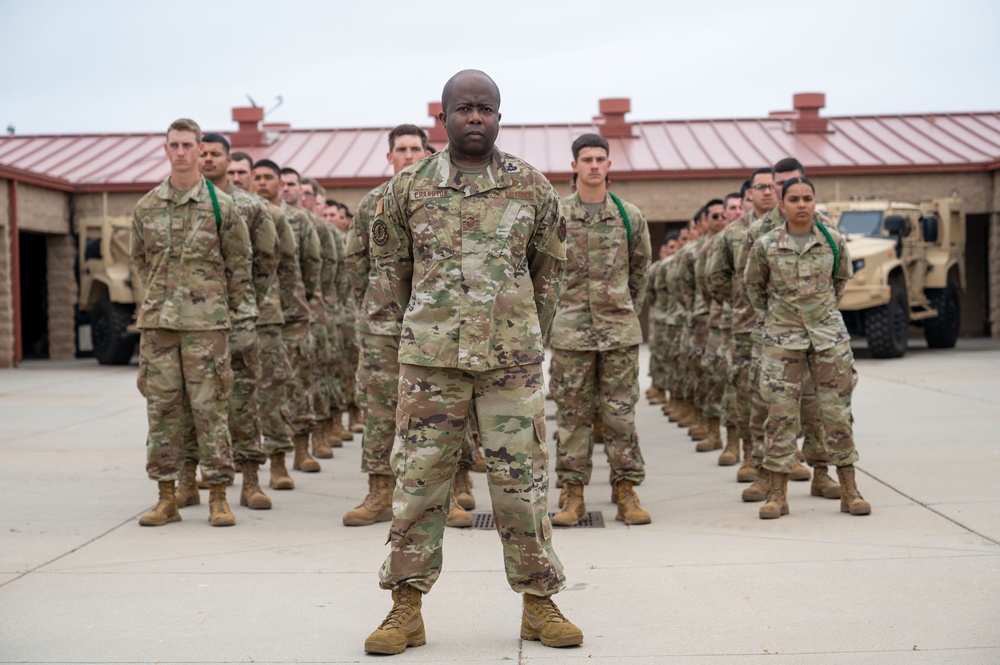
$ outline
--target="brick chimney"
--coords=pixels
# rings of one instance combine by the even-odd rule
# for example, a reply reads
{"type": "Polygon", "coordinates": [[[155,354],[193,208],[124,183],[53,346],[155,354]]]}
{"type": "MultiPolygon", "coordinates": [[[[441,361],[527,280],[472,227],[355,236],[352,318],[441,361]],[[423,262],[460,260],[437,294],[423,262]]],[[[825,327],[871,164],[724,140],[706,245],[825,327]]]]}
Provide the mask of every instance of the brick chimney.
{"type": "Polygon", "coordinates": [[[428,135],[428,142],[437,150],[441,150],[448,141],[446,129],[437,116],[443,109],[442,102],[430,102],[428,105],[428,113],[433,119],[433,124],[428,135]]]}
{"type": "Polygon", "coordinates": [[[631,98],[607,98],[599,100],[599,109],[600,115],[595,117],[594,121],[599,125],[600,134],[605,138],[633,138],[632,124],[625,120],[625,116],[631,109],[631,98]]]}
{"type": "Polygon", "coordinates": [[[793,106],[797,114],[794,121],[794,133],[824,133],[829,131],[827,119],[820,117],[819,112],[825,105],[825,93],[798,93],[793,96],[793,106]]]}
{"type": "Polygon", "coordinates": [[[233,107],[232,112],[232,120],[238,123],[238,130],[229,137],[232,148],[244,148],[265,145],[265,135],[258,124],[264,119],[264,108],[255,106],[253,107],[233,107]]]}

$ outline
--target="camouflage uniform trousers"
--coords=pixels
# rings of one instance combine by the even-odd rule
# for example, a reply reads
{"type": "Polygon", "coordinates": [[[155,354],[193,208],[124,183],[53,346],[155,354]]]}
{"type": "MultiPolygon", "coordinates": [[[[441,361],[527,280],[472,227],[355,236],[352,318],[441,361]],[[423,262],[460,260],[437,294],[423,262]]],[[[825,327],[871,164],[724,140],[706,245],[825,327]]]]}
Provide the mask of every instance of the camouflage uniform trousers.
{"type": "Polygon", "coordinates": [[[204,477],[209,484],[231,483],[234,475],[228,419],[229,400],[233,382],[227,330],[191,331],[177,331],[162,329],[146,329],[141,332],[140,351],[140,366],[137,381],[139,391],[146,397],[149,429],[147,440],[147,474],[154,480],[177,480],[182,461],[185,424],[185,409],[189,407],[196,434],[198,453],[204,477]]]}
{"type": "Polygon", "coordinates": [[[666,349],[663,343],[663,329],[667,326],[663,323],[650,321],[648,335],[649,335],[650,359],[649,373],[653,387],[663,390],[666,386],[666,349]]]}
{"type": "Polygon", "coordinates": [[[697,410],[703,411],[708,387],[708,383],[702,369],[702,357],[706,349],[709,335],[708,318],[707,314],[698,317],[693,320],[689,328],[684,359],[684,373],[685,393],[697,410]]]}
{"type": "Polygon", "coordinates": [[[314,388],[314,413],[317,420],[325,420],[331,417],[332,399],[331,389],[327,369],[333,360],[334,355],[328,335],[328,329],[326,324],[321,322],[313,322],[310,327],[315,347],[315,361],[312,366],[313,376],[312,380],[314,388]]]}
{"type": "Polygon", "coordinates": [[[400,337],[360,333],[361,351],[356,374],[356,403],[368,405],[362,445],[361,470],[367,474],[382,475],[392,475],[390,459],[395,436],[396,412],[398,401],[399,377],[398,348],[400,337]]]}
{"type": "Polygon", "coordinates": [[[330,418],[336,413],[346,410],[348,400],[344,392],[345,381],[342,375],[342,364],[341,359],[344,354],[340,331],[340,325],[333,316],[330,316],[326,326],[329,353],[322,378],[327,388],[330,400],[330,418]]]}
{"type": "Polygon", "coordinates": [[[292,434],[288,409],[286,385],[291,376],[292,371],[282,333],[283,324],[270,324],[257,327],[258,340],[260,348],[261,374],[258,390],[259,415],[263,437],[263,450],[267,456],[282,452],[289,453],[293,451],[292,434]]]}
{"type": "Polygon", "coordinates": [[[345,402],[343,410],[352,405],[357,405],[355,398],[356,389],[355,384],[355,371],[358,366],[360,353],[356,337],[356,326],[352,323],[341,324],[340,328],[341,356],[338,363],[339,369],[338,373],[341,378],[342,392],[345,402]]]}
{"type": "Polygon", "coordinates": [[[284,324],[282,332],[292,370],[291,375],[285,385],[285,390],[289,421],[293,435],[309,433],[315,426],[316,418],[314,409],[315,389],[315,368],[316,362],[315,343],[311,333],[311,324],[307,321],[298,321],[284,324]]]}
{"type": "MultiPolygon", "coordinates": [[[[802,386],[798,436],[804,435],[802,450],[808,465],[827,464],[827,450],[824,441],[825,436],[813,378],[807,369],[806,375],[802,386]]],[[[749,426],[749,430],[752,442],[752,454],[755,466],[759,468],[765,455],[765,428],[769,410],[769,403],[762,389],[762,343],[756,341],[752,342],[752,358],[749,376],[752,395],[749,426]]]]}
{"type": "Polygon", "coordinates": [[[442,544],[451,487],[472,403],[476,407],[487,466],[487,476],[495,519],[502,546],[508,583],[514,591],[548,596],[564,588],[563,568],[551,544],[552,528],[547,512],[548,456],[545,435],[542,370],[539,364],[502,368],[481,372],[401,364],[396,438],[392,453],[392,465],[396,480],[390,536],[391,551],[380,571],[380,587],[390,590],[408,583],[426,594],[441,574],[442,544]]]}
{"type": "Polygon", "coordinates": [[[710,326],[701,359],[701,383],[704,387],[704,399],[701,410],[705,418],[721,418],[723,405],[725,382],[725,358],[722,346],[722,328],[710,326]]]}
{"type": "Polygon", "coordinates": [[[723,383],[722,389],[723,395],[721,405],[721,412],[722,426],[728,429],[737,427],[737,404],[738,396],[730,379],[731,373],[731,358],[735,342],[731,327],[722,327],[721,332],[721,340],[717,360],[719,364],[718,371],[723,383]]]}
{"type": "Polygon", "coordinates": [[[761,356],[761,390],[768,403],[768,415],[765,427],[765,453],[762,467],[775,472],[790,473],[795,463],[796,440],[800,429],[800,404],[806,379],[811,372],[814,382],[821,421],[827,436],[826,456],[823,461],[838,467],[850,465],[859,460],[853,439],[851,412],[851,399],[854,387],[853,360],[849,342],[843,342],[823,351],[784,349],[769,345],[763,346],[761,356]]]}
{"type": "Polygon", "coordinates": [[[553,395],[558,407],[557,475],[562,483],[589,483],[592,470],[593,442],[591,427],[594,398],[599,399],[599,410],[603,428],[604,445],[611,469],[612,483],[625,478],[639,485],[645,478],[644,464],[635,427],[635,406],[639,398],[638,373],[638,345],[605,351],[576,351],[553,349],[553,395]]]}
{"type": "Polygon", "coordinates": [[[741,439],[747,442],[751,441],[750,429],[751,407],[757,390],[751,391],[751,375],[753,342],[749,333],[737,333],[733,337],[729,350],[727,391],[731,398],[731,406],[733,410],[733,421],[741,439]]]}
{"type": "MultiPolygon", "coordinates": [[[[229,423],[233,460],[237,466],[245,462],[263,463],[266,459],[262,448],[257,389],[261,374],[260,352],[255,322],[251,319],[234,322],[229,334],[229,340],[233,385],[229,401],[229,423]]],[[[185,425],[182,444],[185,460],[198,461],[198,448],[192,410],[185,404],[183,415],[185,425]]]]}
{"type": "Polygon", "coordinates": [[[681,364],[681,338],[684,327],[677,325],[665,325],[663,344],[666,350],[665,367],[665,384],[672,398],[680,399],[683,393],[681,386],[682,379],[681,364]]]}

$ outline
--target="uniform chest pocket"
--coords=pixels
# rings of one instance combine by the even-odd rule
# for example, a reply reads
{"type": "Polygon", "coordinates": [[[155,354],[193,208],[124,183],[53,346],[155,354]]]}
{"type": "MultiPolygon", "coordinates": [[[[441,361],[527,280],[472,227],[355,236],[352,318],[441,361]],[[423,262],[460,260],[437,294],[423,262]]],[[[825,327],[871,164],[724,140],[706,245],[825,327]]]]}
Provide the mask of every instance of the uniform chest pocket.
{"type": "Polygon", "coordinates": [[[167,251],[170,246],[171,230],[171,217],[166,205],[150,209],[143,220],[142,228],[144,249],[148,258],[160,255],[167,251]]]}
{"type": "Polygon", "coordinates": [[[497,225],[492,234],[490,257],[506,259],[512,266],[517,267],[523,262],[526,253],[527,241],[534,223],[534,210],[520,201],[511,199],[507,203],[497,225]]]}
{"type": "MultiPolygon", "coordinates": [[[[798,256],[790,253],[782,253],[773,255],[772,262],[776,269],[778,279],[775,285],[783,290],[790,291],[797,291],[800,285],[800,260],[798,256]]],[[[773,276],[771,281],[775,281],[773,276]]]]}

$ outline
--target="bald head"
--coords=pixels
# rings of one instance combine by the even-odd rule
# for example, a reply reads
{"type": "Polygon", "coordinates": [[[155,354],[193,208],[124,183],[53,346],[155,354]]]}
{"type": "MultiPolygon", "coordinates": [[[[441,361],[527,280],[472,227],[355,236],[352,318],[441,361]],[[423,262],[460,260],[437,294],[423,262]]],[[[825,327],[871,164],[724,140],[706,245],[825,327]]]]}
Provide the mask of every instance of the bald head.
{"type": "Polygon", "coordinates": [[[450,105],[453,99],[456,88],[463,83],[474,82],[481,84],[486,84],[495,96],[494,100],[496,109],[499,109],[500,103],[500,92],[496,83],[485,73],[479,70],[467,69],[459,72],[452,76],[446,83],[443,88],[441,98],[443,111],[446,113],[450,110],[450,105]]]}

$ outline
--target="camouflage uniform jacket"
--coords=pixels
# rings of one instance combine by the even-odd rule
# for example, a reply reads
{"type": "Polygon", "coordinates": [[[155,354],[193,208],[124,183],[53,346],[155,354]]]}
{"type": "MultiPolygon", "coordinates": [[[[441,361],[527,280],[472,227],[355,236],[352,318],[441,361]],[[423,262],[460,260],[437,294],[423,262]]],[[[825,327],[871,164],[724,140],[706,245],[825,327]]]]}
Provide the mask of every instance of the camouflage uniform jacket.
{"type": "Polygon", "coordinates": [[[400,172],[390,182],[377,210],[370,229],[372,255],[384,287],[404,312],[399,353],[399,363],[483,371],[543,362],[542,336],[551,322],[558,296],[560,271],[565,258],[565,224],[560,215],[557,193],[540,172],[514,156],[496,150],[481,174],[472,178],[453,166],[448,147],[400,172]]]}
{"type": "MultiPolygon", "coordinates": [[[[256,323],[260,325],[277,324],[283,323],[276,270],[278,261],[278,242],[276,228],[267,205],[260,197],[235,187],[232,181],[228,181],[224,191],[233,198],[246,222],[251,241],[253,254],[252,273],[253,290],[249,295],[254,296],[257,310],[256,323]]],[[[246,316],[238,316],[237,319],[250,318],[246,316]]]]}
{"type": "Polygon", "coordinates": [[[658,300],[663,297],[665,314],[664,321],[669,326],[679,326],[684,324],[685,312],[681,304],[678,291],[679,287],[679,267],[683,266],[679,250],[665,260],[664,268],[655,278],[656,282],[655,287],[658,292],[663,292],[664,296],[658,296],[658,300]]]}
{"type": "Polygon", "coordinates": [[[232,198],[216,189],[222,225],[217,225],[213,204],[205,179],[201,177],[197,185],[183,193],[175,190],[168,180],[142,197],[137,204],[133,216],[130,252],[132,263],[146,290],[146,295],[138,313],[137,327],[141,329],[160,329],[190,331],[229,329],[239,307],[244,304],[246,291],[252,289],[251,276],[252,255],[248,230],[232,198]]]}
{"type": "Polygon", "coordinates": [[[852,274],[851,262],[844,237],[833,229],[829,229],[839,253],[837,271],[834,275],[834,256],[830,243],[814,223],[813,233],[801,250],[794,238],[789,237],[786,223],[758,238],[751,249],[745,272],[745,282],[749,299],[763,322],[762,339],[765,344],[796,350],[812,348],[819,352],[851,339],[837,305],[852,274]]]}
{"type": "Polygon", "coordinates": [[[319,309],[322,305],[319,288],[322,266],[322,257],[319,236],[307,213],[303,210],[290,206],[282,200],[281,207],[296,239],[301,277],[305,292],[305,296],[310,308],[311,320],[315,318],[319,309]]]}
{"type": "Polygon", "coordinates": [[[651,256],[650,238],[647,222],[638,208],[622,200],[631,225],[631,241],[628,236],[622,215],[610,196],[606,194],[603,208],[595,215],[589,215],[578,195],[574,194],[560,202],[560,209],[567,228],[567,258],[562,277],[562,289],[552,326],[551,341],[552,347],[567,350],[609,350],[633,346],[642,342],[642,333],[638,317],[643,305],[651,256]]]}
{"type": "Polygon", "coordinates": [[[677,269],[678,281],[678,303],[684,314],[682,318],[682,324],[691,325],[696,317],[707,317],[708,309],[697,286],[695,266],[706,237],[702,236],[685,245],[678,253],[680,264],[677,269]]]}
{"type": "Polygon", "coordinates": [[[336,287],[337,273],[340,267],[340,256],[336,242],[333,225],[321,217],[313,213],[307,213],[316,231],[319,239],[321,260],[320,277],[318,289],[319,298],[314,313],[317,322],[325,324],[340,321],[340,305],[336,287]]]}
{"type": "Polygon", "coordinates": [[[285,215],[284,208],[268,203],[277,231],[279,252],[277,271],[279,286],[279,293],[284,323],[308,321],[311,316],[299,265],[299,252],[295,234],[285,215]]]}
{"type": "Polygon", "coordinates": [[[706,278],[711,296],[716,301],[730,304],[732,309],[732,334],[747,334],[751,332],[756,322],[756,314],[746,295],[743,283],[743,278],[749,247],[744,246],[750,226],[757,220],[752,209],[718,233],[708,263],[706,278]]]}
{"type": "Polygon", "coordinates": [[[712,328],[721,328],[723,323],[723,309],[721,304],[712,298],[708,287],[707,276],[708,259],[711,254],[719,233],[711,236],[706,235],[699,249],[695,262],[695,280],[697,291],[697,295],[704,304],[708,314],[708,325],[712,328]]]}
{"type": "Polygon", "coordinates": [[[338,228],[331,225],[333,232],[338,254],[338,265],[335,275],[335,286],[340,314],[340,324],[354,327],[358,311],[357,302],[352,291],[351,280],[343,260],[347,251],[347,231],[342,231],[338,228]]]}
{"type": "Polygon", "coordinates": [[[658,259],[650,264],[647,282],[645,301],[648,305],[649,309],[649,318],[650,322],[664,323],[666,313],[664,308],[665,304],[661,299],[664,294],[658,293],[656,289],[656,279],[659,272],[663,269],[666,259],[658,259]]]}
{"type": "Polygon", "coordinates": [[[385,192],[388,182],[370,191],[361,201],[347,234],[346,247],[345,268],[351,282],[351,288],[355,301],[359,303],[359,310],[356,325],[357,330],[364,334],[399,336],[402,322],[402,311],[397,304],[383,289],[376,270],[370,259],[370,240],[369,231],[377,206],[385,192]]]}

